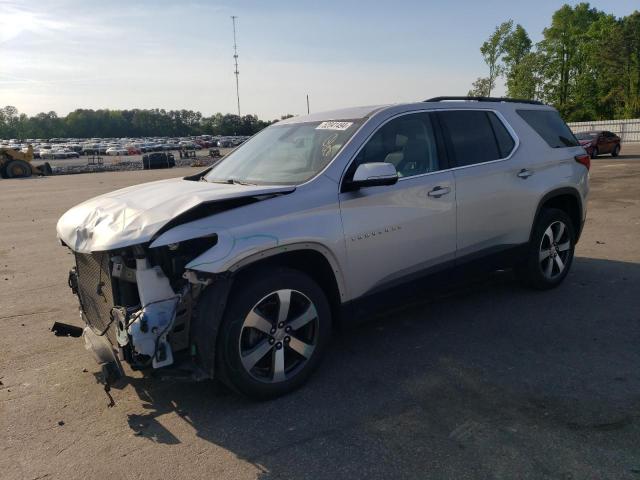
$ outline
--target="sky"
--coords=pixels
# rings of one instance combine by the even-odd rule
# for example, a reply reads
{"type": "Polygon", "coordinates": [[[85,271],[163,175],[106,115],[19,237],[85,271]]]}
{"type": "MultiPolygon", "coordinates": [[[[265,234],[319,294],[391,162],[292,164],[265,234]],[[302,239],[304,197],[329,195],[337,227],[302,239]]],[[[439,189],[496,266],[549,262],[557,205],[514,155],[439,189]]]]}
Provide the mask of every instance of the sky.
{"type": "MultiPolygon", "coordinates": [[[[439,95],[465,95],[476,78],[487,73],[478,48],[500,22],[511,19],[525,27],[534,42],[540,40],[553,12],[566,2],[547,0],[447,0],[342,1],[328,0],[201,1],[136,0],[0,0],[0,106],[11,105],[28,114],[54,110],[61,116],[78,108],[130,109],[135,108],[194,109],[204,114],[237,112],[233,58],[232,14],[237,16],[241,114],[256,114],[263,119],[275,119],[284,114],[306,114],[306,94],[313,112],[350,106],[416,101],[439,95]]],[[[639,0],[596,0],[590,5],[622,17],[640,8],[639,0]]],[[[502,84],[495,93],[505,94],[502,84]]]]}

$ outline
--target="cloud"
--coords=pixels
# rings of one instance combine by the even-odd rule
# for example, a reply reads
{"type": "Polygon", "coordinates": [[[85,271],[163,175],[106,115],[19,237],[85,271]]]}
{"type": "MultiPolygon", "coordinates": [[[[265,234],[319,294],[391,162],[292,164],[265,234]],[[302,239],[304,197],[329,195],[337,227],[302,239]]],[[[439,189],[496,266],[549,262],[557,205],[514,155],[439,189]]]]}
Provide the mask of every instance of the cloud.
{"type": "Polygon", "coordinates": [[[35,12],[19,7],[12,3],[0,2],[0,8],[3,12],[0,16],[0,45],[14,39],[24,33],[40,35],[64,31],[72,26],[68,23],[51,17],[45,14],[35,12]]]}

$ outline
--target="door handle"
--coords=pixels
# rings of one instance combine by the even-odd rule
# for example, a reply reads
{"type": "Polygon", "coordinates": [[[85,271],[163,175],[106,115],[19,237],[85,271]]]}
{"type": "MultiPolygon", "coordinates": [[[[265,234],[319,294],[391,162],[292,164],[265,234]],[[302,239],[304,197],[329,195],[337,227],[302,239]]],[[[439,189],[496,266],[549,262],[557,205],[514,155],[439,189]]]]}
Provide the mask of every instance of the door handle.
{"type": "Polygon", "coordinates": [[[522,168],[524,169],[519,170],[521,171],[516,175],[520,178],[525,179],[533,175],[534,172],[530,170],[522,168]]]}
{"type": "Polygon", "coordinates": [[[451,190],[450,187],[445,187],[437,186],[428,192],[428,196],[431,197],[435,198],[439,198],[444,195],[450,193],[451,190]]]}

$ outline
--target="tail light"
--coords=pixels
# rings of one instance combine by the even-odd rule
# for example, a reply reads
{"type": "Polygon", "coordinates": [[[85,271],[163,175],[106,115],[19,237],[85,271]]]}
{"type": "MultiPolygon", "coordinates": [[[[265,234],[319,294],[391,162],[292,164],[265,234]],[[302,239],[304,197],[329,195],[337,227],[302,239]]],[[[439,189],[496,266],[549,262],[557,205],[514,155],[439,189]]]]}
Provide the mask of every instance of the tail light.
{"type": "Polygon", "coordinates": [[[589,161],[591,160],[589,155],[587,154],[579,154],[581,155],[577,155],[574,157],[577,162],[583,165],[588,169],[589,171],[591,162],[589,161]]]}

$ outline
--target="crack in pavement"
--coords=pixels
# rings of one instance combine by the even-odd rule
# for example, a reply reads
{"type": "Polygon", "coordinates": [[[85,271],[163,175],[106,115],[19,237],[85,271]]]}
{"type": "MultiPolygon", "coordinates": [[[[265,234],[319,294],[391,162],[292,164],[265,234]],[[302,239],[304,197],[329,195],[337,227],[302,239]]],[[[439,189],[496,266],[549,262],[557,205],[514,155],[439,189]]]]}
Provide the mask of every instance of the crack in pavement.
{"type": "Polygon", "coordinates": [[[47,313],[54,313],[60,311],[57,309],[53,309],[55,310],[50,310],[33,312],[27,313],[10,315],[6,316],[2,316],[1,315],[0,320],[15,318],[26,316],[42,314],[47,313]]]}

